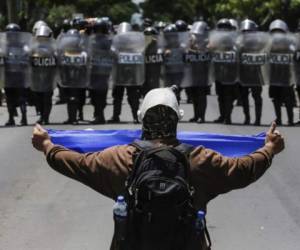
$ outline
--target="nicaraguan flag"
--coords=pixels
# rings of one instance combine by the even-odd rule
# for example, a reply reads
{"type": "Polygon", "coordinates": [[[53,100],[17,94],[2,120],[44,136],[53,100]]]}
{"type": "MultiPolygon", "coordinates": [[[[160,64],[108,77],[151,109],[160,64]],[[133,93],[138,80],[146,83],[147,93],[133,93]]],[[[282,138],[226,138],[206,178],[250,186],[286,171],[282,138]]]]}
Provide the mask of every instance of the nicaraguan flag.
{"type": "MultiPolygon", "coordinates": [[[[141,130],[48,130],[50,136],[53,143],[58,144],[75,151],[82,153],[99,151],[109,147],[117,145],[128,144],[134,141],[134,139],[140,139],[141,135],[141,130]]],[[[256,150],[264,145],[265,137],[265,133],[257,135],[228,135],[194,132],[195,131],[187,132],[182,131],[177,134],[178,139],[182,142],[196,146],[203,145],[204,147],[212,149],[226,156],[234,157],[246,155],[256,150]]]]}

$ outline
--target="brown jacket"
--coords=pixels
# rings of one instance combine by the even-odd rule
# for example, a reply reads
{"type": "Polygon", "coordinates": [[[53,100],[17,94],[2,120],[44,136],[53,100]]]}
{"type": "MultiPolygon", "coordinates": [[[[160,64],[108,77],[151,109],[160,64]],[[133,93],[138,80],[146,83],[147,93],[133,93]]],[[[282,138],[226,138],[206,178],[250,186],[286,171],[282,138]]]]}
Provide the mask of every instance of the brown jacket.
{"type": "MultiPolygon", "coordinates": [[[[191,184],[195,189],[194,205],[196,209],[202,209],[206,210],[207,203],[220,194],[228,192],[232,190],[245,187],[256,180],[261,177],[271,164],[273,153],[271,149],[265,146],[253,153],[243,157],[235,158],[226,157],[212,150],[199,146],[194,149],[190,155],[191,177],[191,184]]],[[[67,149],[58,145],[50,145],[45,152],[48,163],[53,169],[90,187],[96,191],[110,198],[115,200],[118,195],[124,193],[125,181],[133,165],[133,155],[137,148],[128,145],[114,146],[100,152],[81,154],[67,149]]],[[[199,248],[195,246],[195,250],[199,248]]]]}

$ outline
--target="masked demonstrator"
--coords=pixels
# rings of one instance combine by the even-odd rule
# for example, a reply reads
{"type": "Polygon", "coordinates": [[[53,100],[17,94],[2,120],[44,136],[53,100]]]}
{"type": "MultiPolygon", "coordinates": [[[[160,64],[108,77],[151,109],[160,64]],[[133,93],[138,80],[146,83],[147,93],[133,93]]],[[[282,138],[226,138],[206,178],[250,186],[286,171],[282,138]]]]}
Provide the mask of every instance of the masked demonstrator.
{"type": "Polygon", "coordinates": [[[273,123],[267,134],[264,146],[251,154],[243,157],[235,158],[226,157],[212,150],[204,148],[203,146],[191,147],[178,141],[176,136],[178,121],[183,117],[183,111],[179,109],[177,99],[172,89],[168,88],[150,90],[144,99],[139,112],[139,118],[142,123],[142,138],[129,145],[123,145],[111,147],[96,153],[81,154],[52,143],[47,132],[39,124],[34,128],[32,142],[34,147],[45,154],[48,163],[53,169],[90,187],[100,193],[114,200],[120,195],[126,194],[128,205],[127,210],[128,214],[126,228],[123,227],[123,237],[119,237],[120,230],[116,230],[110,250],[206,250],[210,249],[210,243],[204,221],[200,231],[196,231],[195,224],[196,210],[206,211],[208,202],[221,194],[247,186],[260,178],[270,166],[274,155],[282,151],[284,147],[283,139],[273,123]],[[184,177],[175,179],[179,175],[184,177]]]}

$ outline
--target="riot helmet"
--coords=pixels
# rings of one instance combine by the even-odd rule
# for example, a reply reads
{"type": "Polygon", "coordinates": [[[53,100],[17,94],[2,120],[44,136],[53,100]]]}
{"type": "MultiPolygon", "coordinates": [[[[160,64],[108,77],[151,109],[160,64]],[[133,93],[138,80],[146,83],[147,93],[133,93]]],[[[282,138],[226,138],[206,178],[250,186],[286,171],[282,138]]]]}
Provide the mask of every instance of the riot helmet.
{"type": "Polygon", "coordinates": [[[144,31],[144,35],[149,36],[154,35],[152,36],[157,35],[159,34],[156,28],[152,27],[147,27],[144,31]]]}
{"type": "Polygon", "coordinates": [[[256,31],[258,30],[258,25],[253,21],[249,19],[246,19],[242,21],[240,26],[240,30],[243,32],[247,32],[256,31]]]}
{"type": "Polygon", "coordinates": [[[93,31],[96,33],[109,34],[110,30],[110,23],[107,21],[101,18],[102,19],[98,19],[94,22],[93,27],[93,31]]]}
{"type": "Polygon", "coordinates": [[[145,18],[143,21],[143,26],[144,28],[151,27],[153,24],[153,20],[149,18],[145,18]]]}
{"type": "Polygon", "coordinates": [[[227,18],[222,18],[224,19],[221,19],[217,22],[216,27],[219,30],[231,30],[233,29],[232,22],[229,22],[231,21],[227,18]]]}
{"type": "Polygon", "coordinates": [[[125,33],[128,32],[132,31],[132,27],[131,24],[130,24],[127,22],[123,22],[121,23],[120,23],[117,29],[117,34],[125,33]]]}
{"type": "Polygon", "coordinates": [[[142,138],[147,140],[163,138],[176,138],[177,128],[178,121],[183,118],[183,110],[180,109],[178,101],[174,92],[177,89],[176,86],[169,88],[157,88],[152,90],[147,93],[145,97],[138,113],[139,120],[142,122],[142,138]]]}
{"type": "Polygon", "coordinates": [[[208,31],[209,29],[209,28],[206,22],[202,21],[196,21],[198,22],[194,22],[191,28],[190,33],[197,34],[202,34],[208,31]]]}
{"type": "Polygon", "coordinates": [[[66,32],[70,29],[71,25],[70,20],[68,19],[64,19],[62,23],[61,27],[64,32],[66,32]]]}
{"type": "Polygon", "coordinates": [[[238,22],[234,19],[230,18],[232,19],[229,19],[230,24],[231,22],[232,30],[238,30],[239,28],[238,22]]]}
{"type": "Polygon", "coordinates": [[[269,31],[272,32],[281,32],[285,33],[289,30],[287,25],[284,21],[280,19],[277,19],[272,22],[271,23],[269,27],[269,31]]]}
{"type": "Polygon", "coordinates": [[[162,31],[167,25],[165,22],[161,21],[157,22],[156,21],[155,27],[158,31],[162,31]]]}
{"type": "Polygon", "coordinates": [[[178,32],[177,26],[174,24],[170,24],[166,26],[163,30],[164,33],[173,33],[178,32]]]}
{"type": "Polygon", "coordinates": [[[184,32],[188,30],[188,26],[186,22],[182,20],[177,20],[175,23],[176,27],[179,32],[184,32]]]}
{"type": "Polygon", "coordinates": [[[21,29],[19,25],[14,23],[11,23],[7,25],[5,29],[6,32],[20,32],[21,30],[21,29]]]}
{"type": "Polygon", "coordinates": [[[88,23],[85,19],[81,18],[76,18],[72,21],[72,25],[71,25],[73,29],[81,30],[85,29],[88,25],[88,23]]]}
{"type": "Polygon", "coordinates": [[[48,37],[48,38],[52,37],[53,33],[53,31],[47,26],[42,26],[38,28],[37,29],[35,35],[37,37],[48,37]]]}
{"type": "Polygon", "coordinates": [[[40,20],[36,22],[35,23],[32,30],[33,35],[35,35],[36,32],[39,27],[44,26],[48,26],[46,22],[42,20],[40,20]]]}

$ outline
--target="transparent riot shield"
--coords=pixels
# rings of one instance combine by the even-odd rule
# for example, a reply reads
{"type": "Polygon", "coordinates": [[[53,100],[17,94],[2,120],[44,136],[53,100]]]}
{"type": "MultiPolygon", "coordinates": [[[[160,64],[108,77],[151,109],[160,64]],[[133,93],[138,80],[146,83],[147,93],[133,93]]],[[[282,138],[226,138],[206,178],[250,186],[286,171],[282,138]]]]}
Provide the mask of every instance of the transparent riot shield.
{"type": "Polygon", "coordinates": [[[269,34],[264,32],[244,32],[246,33],[241,33],[238,39],[239,61],[239,81],[242,86],[249,86],[247,87],[256,86],[260,86],[264,85],[267,81],[266,67],[268,58],[267,53],[267,49],[269,41],[269,34]]]}
{"type": "Polygon", "coordinates": [[[5,53],[4,62],[4,84],[5,88],[25,88],[29,87],[30,81],[30,56],[29,45],[31,41],[32,37],[30,33],[22,32],[5,32],[5,48],[4,55],[5,53]]]}
{"type": "Polygon", "coordinates": [[[86,36],[75,34],[69,34],[67,33],[62,35],[58,41],[58,68],[60,79],[60,86],[67,88],[86,88],[89,81],[88,60],[88,42],[86,36]]]}
{"type": "Polygon", "coordinates": [[[163,51],[160,43],[159,42],[158,36],[150,35],[149,36],[145,36],[145,43],[146,41],[145,50],[145,80],[144,87],[146,91],[156,88],[160,88],[160,83],[161,73],[163,62],[163,51]]]}
{"type": "Polygon", "coordinates": [[[211,54],[208,48],[208,32],[206,32],[202,34],[190,34],[189,39],[184,57],[184,63],[185,61],[184,70],[184,76],[181,87],[192,87],[209,86],[209,75],[211,59],[211,54]]]}
{"type": "Polygon", "coordinates": [[[233,31],[222,31],[216,30],[210,32],[209,39],[209,47],[211,51],[212,61],[212,79],[221,83],[225,85],[232,85],[236,83],[238,76],[238,63],[237,44],[236,46],[237,38],[237,32],[233,31]]]}
{"type": "Polygon", "coordinates": [[[6,48],[5,47],[5,35],[4,33],[0,33],[0,89],[4,88],[4,61],[6,48]]]}
{"type": "Polygon", "coordinates": [[[294,64],[295,80],[297,86],[300,86],[300,32],[298,32],[294,34],[295,44],[294,64]]]}
{"type": "Polygon", "coordinates": [[[294,57],[296,49],[296,41],[294,36],[290,33],[274,33],[270,35],[269,52],[268,69],[269,83],[272,86],[280,86],[284,87],[290,86],[295,83],[294,72],[294,57]]]}
{"type": "Polygon", "coordinates": [[[112,38],[109,36],[100,34],[96,34],[90,37],[89,46],[89,55],[90,59],[89,63],[90,73],[90,80],[88,88],[92,89],[107,89],[109,84],[109,80],[111,75],[113,63],[113,54],[111,50],[112,42],[112,38]]]}
{"type": "Polygon", "coordinates": [[[114,85],[121,86],[139,86],[143,85],[145,78],[144,54],[144,50],[145,42],[144,35],[140,32],[127,32],[116,35],[113,40],[113,50],[115,54],[115,62],[113,72],[113,81],[114,85]]]}
{"type": "Polygon", "coordinates": [[[31,83],[30,87],[32,91],[39,92],[49,92],[53,91],[56,85],[57,75],[57,68],[56,47],[55,40],[51,38],[42,37],[38,37],[33,39],[31,46],[31,57],[30,55],[31,63],[31,83]]]}
{"type": "Polygon", "coordinates": [[[181,87],[184,74],[184,60],[185,48],[186,42],[185,44],[186,32],[172,32],[163,34],[163,60],[164,58],[163,67],[163,72],[164,84],[166,87],[174,85],[181,87]]]}

